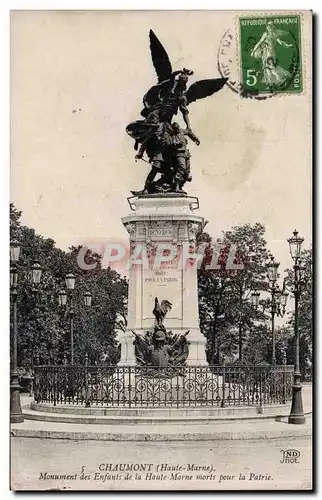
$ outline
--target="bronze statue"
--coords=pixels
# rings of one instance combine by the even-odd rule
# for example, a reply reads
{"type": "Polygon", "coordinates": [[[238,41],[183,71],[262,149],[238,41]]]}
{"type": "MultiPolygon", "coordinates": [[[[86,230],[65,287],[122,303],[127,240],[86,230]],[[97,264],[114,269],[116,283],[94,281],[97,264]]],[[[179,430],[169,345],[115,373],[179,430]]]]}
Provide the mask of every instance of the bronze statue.
{"type": "Polygon", "coordinates": [[[133,331],[132,332],[135,336],[134,342],[136,359],[139,366],[154,369],[168,369],[167,375],[176,373],[178,368],[184,368],[189,352],[189,343],[187,339],[188,331],[184,334],[174,334],[170,331],[168,332],[163,324],[163,321],[168,311],[171,309],[172,305],[168,300],[162,300],[160,304],[156,296],[153,312],[156,319],[156,323],[153,330],[146,331],[145,335],[140,335],[133,331]]]}
{"type": "Polygon", "coordinates": [[[158,298],[156,296],[155,298],[155,304],[154,308],[152,312],[156,319],[156,325],[161,326],[163,325],[163,322],[164,318],[169,310],[171,310],[172,306],[172,302],[171,304],[168,300],[162,300],[160,305],[158,298]]]}
{"type": "Polygon", "coordinates": [[[150,367],[159,369],[170,368],[173,370],[184,366],[189,352],[189,343],[186,337],[189,333],[189,331],[181,335],[166,331],[165,327],[156,325],[153,331],[147,331],[144,335],[140,335],[132,331],[135,336],[134,345],[136,358],[138,365],[145,367],[150,367]]]}
{"type": "Polygon", "coordinates": [[[190,174],[190,159],[191,155],[187,147],[187,141],[186,136],[192,140],[199,146],[200,142],[198,138],[188,129],[184,130],[180,128],[180,126],[176,121],[172,125],[172,154],[171,156],[174,173],[174,192],[182,192],[182,188],[185,182],[193,180],[190,174]]]}
{"type": "Polygon", "coordinates": [[[190,175],[190,153],[187,146],[187,136],[199,146],[200,140],[188,129],[181,129],[179,124],[176,121],[171,124],[161,124],[156,117],[156,113],[152,113],[149,117],[149,121],[153,120],[153,126],[157,126],[143,141],[138,153],[135,157],[137,159],[142,159],[145,152],[147,153],[151,164],[151,170],[146,179],[144,187],[142,191],[132,191],[132,194],[139,195],[160,192],[174,192],[185,193],[182,189],[185,182],[189,182],[193,179],[190,175]],[[162,175],[155,183],[154,179],[158,173],[162,175]]]}
{"type": "Polygon", "coordinates": [[[190,154],[186,156],[189,161],[184,163],[182,159],[178,161],[179,158],[184,158],[183,149],[179,155],[173,138],[178,132],[173,133],[172,118],[180,111],[187,129],[183,133],[200,145],[200,141],[192,131],[189,116],[188,106],[194,101],[210,96],[221,89],[226,82],[227,78],[208,79],[195,82],[187,89],[187,83],[189,78],[194,72],[185,68],[173,72],[171,62],[165,49],[152,30],[149,31],[152,61],[158,77],[158,83],[150,88],[143,98],[144,107],[140,114],[145,118],[131,123],[126,128],[127,133],[135,140],[135,150],[142,144],[135,159],[143,159],[143,152],[147,152],[152,167],[142,191],[131,191],[135,195],[150,194],[157,192],[182,192],[183,185],[190,178],[190,174],[187,175],[187,164],[190,164],[190,154]],[[161,179],[154,180],[158,173],[161,179]]]}

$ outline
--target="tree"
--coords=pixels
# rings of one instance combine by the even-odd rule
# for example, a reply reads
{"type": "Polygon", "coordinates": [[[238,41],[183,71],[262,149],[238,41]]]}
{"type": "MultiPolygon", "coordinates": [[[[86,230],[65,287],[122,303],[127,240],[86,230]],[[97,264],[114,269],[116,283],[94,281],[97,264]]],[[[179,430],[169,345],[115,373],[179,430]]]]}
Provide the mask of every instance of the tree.
{"type": "Polygon", "coordinates": [[[18,366],[33,367],[38,361],[42,364],[62,363],[65,354],[70,360],[70,347],[68,310],[61,310],[58,305],[57,296],[60,289],[65,287],[65,275],[72,271],[76,278],[76,284],[74,294],[75,325],[74,338],[74,356],[75,362],[83,363],[87,352],[91,363],[97,362],[103,354],[106,363],[114,364],[118,361],[119,353],[116,337],[116,331],[120,326],[120,318],[123,318],[123,329],[126,321],[127,297],[127,281],[112,269],[102,269],[100,256],[88,251],[85,259],[87,263],[97,263],[96,268],[89,271],[81,269],[77,263],[77,257],[80,247],[72,247],[66,252],[55,247],[55,242],[36,234],[34,230],[21,224],[20,220],[21,214],[11,203],[10,208],[10,236],[21,243],[21,256],[17,265],[19,274],[18,291],[18,366]],[[36,294],[33,288],[29,273],[34,260],[39,260],[43,268],[42,279],[36,294]],[[89,289],[93,298],[92,307],[86,311],[82,296],[89,289]]]}
{"type": "MultiPolygon", "coordinates": [[[[233,359],[238,348],[238,358],[240,362],[249,361],[243,357],[248,352],[243,350],[246,342],[251,342],[260,323],[265,321],[265,315],[254,307],[251,301],[251,295],[253,291],[267,291],[266,272],[265,264],[268,258],[268,252],[264,237],[265,227],[258,223],[253,225],[246,224],[224,232],[221,242],[223,247],[219,255],[220,270],[206,268],[212,255],[206,255],[206,260],[198,274],[198,279],[200,310],[200,321],[201,329],[207,338],[207,355],[209,363],[220,362],[218,353],[219,349],[224,359],[233,359]],[[228,254],[236,247],[234,264],[240,264],[244,267],[238,270],[228,269],[228,254]]],[[[207,241],[207,234],[203,241],[207,241]]]]}

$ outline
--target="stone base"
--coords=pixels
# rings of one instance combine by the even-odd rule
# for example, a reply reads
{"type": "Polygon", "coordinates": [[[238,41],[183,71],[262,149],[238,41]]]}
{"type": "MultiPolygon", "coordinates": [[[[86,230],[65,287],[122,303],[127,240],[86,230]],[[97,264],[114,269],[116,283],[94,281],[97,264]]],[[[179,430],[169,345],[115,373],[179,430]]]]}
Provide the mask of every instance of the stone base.
{"type": "Polygon", "coordinates": [[[24,412],[25,418],[32,420],[52,422],[74,422],[80,424],[95,424],[99,425],[120,424],[129,425],[134,423],[151,425],[152,424],[165,424],[176,423],[182,425],[189,423],[194,424],[216,424],[234,422],[275,420],[277,416],[286,419],[290,404],[278,405],[269,405],[264,407],[263,412],[260,412],[258,406],[240,407],[235,406],[220,408],[220,401],[217,406],[209,407],[202,406],[196,407],[153,407],[149,408],[141,407],[106,407],[94,406],[88,407],[66,404],[62,404],[55,406],[51,404],[32,402],[29,408],[24,408],[24,412]]]}
{"type": "Polygon", "coordinates": [[[129,276],[128,319],[127,324],[128,330],[122,337],[121,343],[122,349],[120,366],[133,365],[135,361],[132,330],[141,335],[155,326],[155,318],[153,314],[155,297],[159,299],[159,305],[165,299],[173,305],[164,318],[164,325],[167,330],[175,333],[184,334],[189,330],[187,339],[190,343],[189,350],[188,365],[207,365],[205,350],[206,339],[201,333],[199,327],[197,277],[197,265],[192,265],[193,254],[191,253],[196,242],[196,235],[203,229],[203,218],[194,212],[199,206],[197,198],[171,193],[171,195],[151,195],[130,198],[130,205],[133,213],[121,219],[130,236],[131,253],[134,264],[130,265],[129,276]],[[142,254],[147,256],[145,263],[142,254]]]}

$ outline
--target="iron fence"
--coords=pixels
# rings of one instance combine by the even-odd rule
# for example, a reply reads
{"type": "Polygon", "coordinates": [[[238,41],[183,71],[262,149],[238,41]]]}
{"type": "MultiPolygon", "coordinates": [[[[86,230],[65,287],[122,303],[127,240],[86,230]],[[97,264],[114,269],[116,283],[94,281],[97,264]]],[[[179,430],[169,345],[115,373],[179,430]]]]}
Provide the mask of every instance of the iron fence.
{"type": "Polygon", "coordinates": [[[36,402],[90,406],[113,407],[186,407],[215,406],[219,407],[261,405],[276,403],[284,403],[291,398],[293,378],[293,366],[189,366],[178,370],[153,367],[144,368],[136,366],[76,365],[66,365],[62,366],[35,366],[34,397],[36,402]]]}

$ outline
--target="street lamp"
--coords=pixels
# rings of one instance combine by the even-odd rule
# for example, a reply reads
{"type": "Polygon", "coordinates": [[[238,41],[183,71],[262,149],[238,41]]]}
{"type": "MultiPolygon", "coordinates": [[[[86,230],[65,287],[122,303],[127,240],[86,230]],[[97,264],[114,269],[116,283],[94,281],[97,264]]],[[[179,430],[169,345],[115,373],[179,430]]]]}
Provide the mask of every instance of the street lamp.
{"type": "MultiPolygon", "coordinates": [[[[272,353],[271,364],[274,365],[276,364],[276,353],[275,330],[275,315],[282,317],[284,316],[286,309],[287,298],[288,294],[283,291],[281,291],[277,283],[279,263],[271,255],[270,262],[266,264],[268,280],[269,280],[269,290],[271,297],[268,306],[270,310],[271,318],[271,325],[272,347],[272,353]]],[[[265,304],[264,307],[265,310],[265,304]]]]}
{"type": "Polygon", "coordinates": [[[84,294],[84,303],[86,307],[90,307],[92,302],[92,294],[88,291],[87,290],[84,294]]]}
{"type": "Polygon", "coordinates": [[[42,272],[42,268],[39,262],[37,261],[35,261],[32,266],[31,269],[31,275],[32,281],[34,285],[39,285],[41,280],[42,272]]]}
{"type": "Polygon", "coordinates": [[[251,298],[252,304],[257,310],[259,303],[260,292],[259,291],[255,291],[251,293],[251,298]]]}
{"type": "MultiPolygon", "coordinates": [[[[74,363],[74,300],[73,293],[75,288],[75,284],[76,278],[71,272],[65,276],[65,281],[68,292],[67,294],[65,290],[60,290],[58,294],[58,302],[60,307],[68,306],[68,313],[70,320],[70,362],[72,366],[74,363]]],[[[92,294],[88,291],[86,291],[83,296],[84,304],[86,307],[90,307],[92,302],[92,294]]]]}
{"type": "Polygon", "coordinates": [[[301,252],[301,248],[304,238],[298,236],[298,231],[295,230],[292,237],[287,240],[289,244],[291,256],[294,262],[293,271],[294,269],[294,276],[291,290],[294,295],[295,303],[294,333],[295,335],[295,356],[294,379],[292,389],[292,402],[291,411],[288,420],[289,423],[296,424],[305,424],[305,418],[303,410],[301,377],[299,358],[299,353],[300,347],[299,342],[298,313],[298,307],[301,290],[301,286],[303,283],[303,275],[304,269],[300,262],[301,252]]]}
{"type": "Polygon", "coordinates": [[[291,237],[287,240],[289,244],[290,249],[290,253],[293,260],[295,262],[300,259],[301,253],[301,248],[303,241],[304,243],[304,238],[298,236],[298,232],[299,231],[295,230],[293,232],[293,236],[291,237]]]}
{"type": "MultiPolygon", "coordinates": [[[[20,423],[24,421],[24,418],[21,409],[20,392],[21,388],[19,383],[18,362],[18,342],[17,319],[17,305],[18,291],[17,287],[18,283],[18,271],[17,264],[19,260],[21,247],[17,239],[10,242],[10,282],[12,301],[12,312],[13,334],[13,363],[11,372],[10,397],[10,421],[13,423],[20,423]]],[[[39,262],[35,261],[31,268],[30,276],[34,287],[40,284],[42,272],[42,268],[39,262]]]]}
{"type": "MultiPolygon", "coordinates": [[[[72,366],[74,363],[74,310],[73,297],[73,293],[75,286],[75,281],[76,281],[75,277],[72,273],[66,274],[65,280],[66,286],[69,293],[69,303],[68,312],[70,320],[70,362],[72,366]]],[[[63,302],[65,299],[65,305],[67,304],[67,300],[68,297],[66,293],[66,299],[63,297],[63,302]]]]}
{"type": "Polygon", "coordinates": [[[278,268],[280,264],[279,262],[275,261],[274,257],[272,255],[270,256],[270,260],[266,265],[268,278],[270,283],[275,283],[277,279],[278,275],[278,268]]]}
{"type": "Polygon", "coordinates": [[[65,280],[67,289],[73,291],[75,287],[75,276],[71,273],[70,273],[66,275],[65,280]]]}
{"type": "Polygon", "coordinates": [[[10,262],[13,264],[18,262],[19,261],[20,251],[20,245],[18,241],[16,240],[12,240],[10,244],[10,262]]]}
{"type": "Polygon", "coordinates": [[[11,371],[10,396],[10,423],[20,423],[24,421],[24,419],[21,408],[20,392],[21,388],[19,382],[18,364],[17,355],[18,336],[17,325],[17,299],[18,293],[17,289],[18,277],[17,264],[20,254],[20,244],[15,240],[10,243],[10,259],[11,263],[10,272],[10,279],[12,302],[13,339],[13,363],[11,371]]]}
{"type": "Polygon", "coordinates": [[[63,307],[66,306],[67,300],[67,292],[66,294],[65,290],[60,290],[58,294],[58,298],[59,306],[63,307]]]}
{"type": "Polygon", "coordinates": [[[32,291],[34,295],[35,296],[36,296],[41,279],[42,273],[42,268],[39,262],[38,261],[34,261],[30,271],[30,275],[31,281],[33,285],[32,291]]]}

